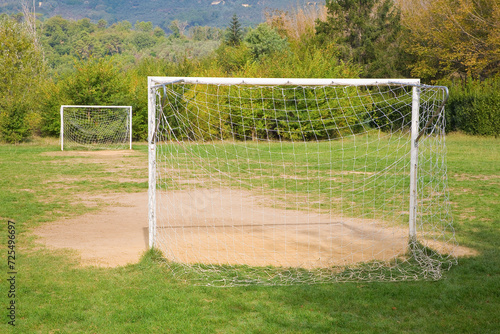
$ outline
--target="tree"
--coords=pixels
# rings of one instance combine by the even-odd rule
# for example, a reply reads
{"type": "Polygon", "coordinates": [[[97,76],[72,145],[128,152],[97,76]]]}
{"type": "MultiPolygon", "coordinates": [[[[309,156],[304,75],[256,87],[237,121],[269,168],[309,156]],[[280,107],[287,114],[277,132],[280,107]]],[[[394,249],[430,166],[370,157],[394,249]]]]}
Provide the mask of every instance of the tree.
{"type": "Polygon", "coordinates": [[[182,22],[178,20],[173,20],[175,21],[172,21],[169,27],[169,28],[173,33],[173,37],[176,38],[180,38],[184,36],[185,30],[188,24],[186,21],[182,22]]]}
{"type": "Polygon", "coordinates": [[[132,44],[135,45],[138,50],[146,49],[155,45],[156,41],[152,35],[151,37],[151,34],[144,32],[135,32],[132,37],[131,40],[132,44]]]}
{"type": "Polygon", "coordinates": [[[98,25],[93,24],[88,18],[83,18],[85,19],[78,20],[74,25],[74,30],[75,30],[81,33],[84,32],[90,34],[96,30],[97,26],[98,25]]]}
{"type": "Polygon", "coordinates": [[[155,27],[153,31],[153,36],[157,38],[160,38],[165,36],[165,31],[159,27],[155,27]]]}
{"type": "Polygon", "coordinates": [[[39,101],[37,97],[40,89],[44,73],[43,58],[39,48],[36,44],[36,40],[24,22],[19,22],[7,16],[0,16],[0,133],[0,139],[7,142],[18,143],[29,137],[34,129],[30,125],[29,119],[36,119],[37,108],[39,101]]]}
{"type": "Polygon", "coordinates": [[[100,19],[97,24],[98,29],[102,29],[100,30],[106,29],[107,25],[108,27],[108,22],[106,20],[102,19],[100,19]]]}
{"type": "Polygon", "coordinates": [[[65,76],[61,91],[66,101],[65,104],[84,105],[119,105],[126,104],[125,98],[127,91],[126,81],[123,76],[123,74],[116,69],[111,62],[103,59],[96,60],[92,58],[86,61],[80,61],[75,64],[76,71],[65,76]]]}
{"type": "Polygon", "coordinates": [[[239,46],[243,38],[243,32],[241,28],[241,25],[236,14],[234,14],[231,21],[229,26],[226,30],[225,35],[225,44],[231,46],[239,46]]]}
{"type": "Polygon", "coordinates": [[[84,59],[88,59],[93,54],[94,54],[97,41],[90,36],[87,32],[83,31],[80,35],[79,33],[79,37],[73,44],[73,51],[79,58],[84,59]]]}
{"type": "Polygon", "coordinates": [[[264,23],[257,26],[256,28],[249,31],[244,40],[250,49],[254,59],[258,59],[263,56],[271,54],[275,52],[280,52],[285,50],[288,48],[288,44],[286,40],[279,35],[276,30],[275,30],[268,25],[264,23]]]}
{"type": "Polygon", "coordinates": [[[61,55],[66,54],[70,54],[71,50],[70,39],[71,22],[65,19],[60,16],[54,16],[46,21],[43,26],[43,35],[44,39],[48,44],[57,54],[61,55]]]}
{"type": "Polygon", "coordinates": [[[122,52],[124,47],[124,42],[122,37],[118,34],[112,32],[108,32],[105,34],[101,35],[100,39],[100,43],[103,45],[104,51],[103,51],[105,55],[111,55],[118,54],[122,52]]]}
{"type": "Polygon", "coordinates": [[[403,16],[402,22],[409,32],[404,45],[418,60],[410,66],[413,75],[425,78],[437,79],[451,75],[457,75],[463,78],[470,77],[480,79],[488,78],[500,73],[500,1],[494,0],[398,0],[403,16]]]}
{"type": "Polygon", "coordinates": [[[135,26],[135,30],[144,32],[148,32],[148,33],[153,31],[153,26],[152,22],[136,21],[135,26]]]}
{"type": "Polygon", "coordinates": [[[117,29],[115,30],[119,31],[127,32],[132,29],[132,24],[128,21],[124,20],[126,21],[123,21],[116,23],[112,25],[112,28],[117,29]]]}
{"type": "Polygon", "coordinates": [[[405,68],[400,61],[402,52],[398,47],[402,32],[400,21],[401,17],[398,8],[394,5],[393,0],[327,0],[328,17],[326,21],[318,21],[316,28],[317,35],[323,44],[335,43],[340,58],[345,61],[349,61],[362,66],[365,77],[391,77],[398,76],[405,68]]]}
{"type": "Polygon", "coordinates": [[[188,33],[192,40],[197,41],[220,40],[222,35],[222,30],[218,28],[203,26],[192,26],[194,27],[190,27],[188,33]]]}

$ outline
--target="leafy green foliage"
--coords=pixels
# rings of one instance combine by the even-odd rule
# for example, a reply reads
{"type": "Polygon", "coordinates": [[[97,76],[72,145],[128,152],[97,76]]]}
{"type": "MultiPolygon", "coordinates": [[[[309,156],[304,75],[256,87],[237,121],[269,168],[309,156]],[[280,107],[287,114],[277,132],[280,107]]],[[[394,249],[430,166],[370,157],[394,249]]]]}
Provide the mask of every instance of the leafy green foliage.
{"type": "MultiPolygon", "coordinates": [[[[96,22],[87,18],[75,21],[55,16],[38,23],[39,40],[43,47],[43,57],[40,49],[23,53],[23,59],[31,59],[22,67],[23,71],[9,71],[8,53],[1,54],[5,63],[0,68],[4,81],[0,83],[3,98],[0,103],[5,112],[0,119],[3,125],[12,122],[10,132],[2,134],[13,138],[14,143],[33,134],[57,135],[59,130],[59,105],[74,100],[101,101],[114,100],[133,106],[137,119],[134,123],[134,137],[144,139],[146,132],[147,99],[144,90],[147,75],[177,75],[271,77],[395,77],[408,75],[408,70],[416,71],[418,67],[425,78],[442,78],[458,68],[452,75],[461,77],[467,86],[469,76],[457,67],[444,66],[442,61],[433,62],[429,54],[416,52],[416,48],[422,47],[414,36],[431,36],[433,31],[424,33],[426,25],[409,24],[422,21],[422,15],[411,16],[400,0],[397,8],[390,0],[340,0],[327,2],[326,6],[315,9],[311,6],[289,11],[275,11],[265,16],[268,22],[249,30],[241,28],[249,23],[247,16],[233,10],[230,16],[226,16],[229,5],[217,5],[219,15],[217,19],[226,18],[224,24],[228,29],[192,25],[192,21],[171,20],[163,18],[162,28],[139,17],[134,17],[135,25],[127,21],[117,21],[107,17],[96,22]],[[22,108],[24,121],[16,121],[7,116],[7,105],[12,106],[9,113],[22,108]],[[100,74],[93,66],[82,68],[83,64],[98,62],[109,69],[100,74]],[[50,78],[42,78],[43,58],[52,74],[50,78]],[[88,71],[88,81],[76,82],[76,77],[86,77],[81,71],[88,71]],[[401,28],[400,8],[405,14],[405,29],[401,28]],[[23,107],[13,106],[16,99],[23,97],[23,107]],[[168,25],[173,33],[168,35],[164,32],[168,25]],[[146,63],[153,64],[147,71],[143,71],[146,63]],[[14,127],[23,125],[17,136],[14,127]],[[68,87],[79,87],[70,91],[68,87]],[[414,48],[407,46],[411,42],[414,48]]],[[[452,96],[448,110],[448,128],[472,133],[496,135],[497,131],[497,91],[488,89],[485,82],[474,82],[475,93],[460,92],[455,84],[451,85],[452,96]],[[481,87],[491,93],[480,93],[481,87]]],[[[499,12],[488,0],[483,3],[473,3],[479,16],[464,23],[464,27],[480,40],[489,40],[492,47],[480,49],[486,52],[494,47],[497,26],[493,19],[499,12]],[[484,24],[489,23],[492,28],[490,34],[484,34],[484,24]]],[[[472,63],[477,57],[470,53],[470,69],[488,63],[482,76],[488,77],[495,72],[495,52],[472,63]]],[[[457,40],[461,50],[466,50],[468,38],[458,38],[453,24],[448,22],[444,30],[451,46],[457,40]]],[[[373,114],[374,125],[384,127],[384,116],[373,114]]],[[[24,15],[20,14],[8,20],[22,27],[24,15]]],[[[106,4],[114,10],[120,10],[121,3],[111,0],[106,4]]],[[[30,45],[22,37],[16,40],[20,49],[30,45]]],[[[458,16],[459,21],[470,16],[467,11],[458,16]]],[[[13,45],[7,37],[3,46],[13,45]]],[[[386,106],[399,111],[400,105],[386,106]]],[[[466,3],[460,0],[458,4],[463,7],[466,3]]],[[[428,17],[433,17],[442,12],[436,12],[428,17]]],[[[451,0],[438,0],[443,4],[451,0]]],[[[199,18],[198,24],[207,18],[199,18]]]]}
{"type": "MultiPolygon", "coordinates": [[[[166,30],[169,28],[169,24],[174,20],[185,21],[191,26],[209,26],[221,28],[226,27],[228,22],[235,13],[241,18],[241,22],[246,26],[256,25],[262,21],[262,13],[271,7],[284,10],[296,5],[304,3],[304,0],[282,0],[248,1],[225,0],[217,4],[212,0],[137,0],[124,2],[120,0],[91,0],[87,1],[77,0],[45,0],[39,7],[39,1],[36,2],[36,12],[45,20],[56,15],[61,15],[66,18],[78,18],[87,17],[96,22],[102,19],[111,24],[126,20],[130,22],[143,21],[150,21],[166,30]],[[246,3],[249,7],[241,6],[246,3]]],[[[1,0],[0,13],[12,14],[22,11],[22,0],[1,0]]]]}
{"type": "Polygon", "coordinates": [[[221,39],[221,29],[209,27],[192,27],[186,31],[186,23],[175,20],[171,22],[170,28],[174,33],[168,36],[159,26],[153,27],[152,23],[137,21],[133,28],[129,21],[116,23],[106,28],[103,23],[94,24],[86,20],[73,21],[63,19],[60,15],[47,20],[42,26],[41,33],[41,41],[45,47],[45,57],[50,68],[59,73],[70,72],[74,70],[74,59],[87,59],[92,58],[96,59],[112,57],[123,63],[133,63],[138,59],[150,56],[167,60],[173,62],[181,62],[187,58],[197,58],[207,56],[218,47],[221,39]]]}
{"type": "Polygon", "coordinates": [[[51,78],[45,81],[40,97],[41,97],[40,115],[41,119],[41,126],[40,131],[42,136],[59,136],[60,132],[60,106],[65,103],[65,98],[61,94],[61,88],[62,84],[56,84],[51,78]]]}
{"type": "Polygon", "coordinates": [[[142,50],[154,46],[156,42],[153,36],[152,36],[148,33],[144,32],[141,32],[134,34],[132,38],[131,39],[132,44],[138,49],[136,50],[142,50]]]}
{"type": "Polygon", "coordinates": [[[81,105],[123,105],[126,100],[125,94],[127,90],[126,82],[123,74],[116,69],[111,62],[101,59],[97,60],[91,59],[88,61],[80,61],[75,64],[76,71],[67,77],[64,81],[65,83],[60,92],[65,96],[66,104],[81,105]]]}
{"type": "Polygon", "coordinates": [[[0,113],[0,138],[4,141],[10,143],[19,143],[28,138],[31,134],[29,126],[27,122],[27,106],[20,103],[15,103],[0,113]]]}
{"type": "Polygon", "coordinates": [[[436,80],[451,76],[477,79],[482,80],[500,74],[500,20],[500,2],[496,0],[483,0],[479,1],[461,0],[435,0],[431,1],[411,0],[399,0],[403,13],[403,23],[408,31],[403,42],[404,47],[415,58],[413,62],[407,63],[413,75],[427,79],[436,80]]]}
{"type": "Polygon", "coordinates": [[[38,126],[38,124],[30,124],[30,119],[35,120],[36,116],[34,114],[39,103],[38,94],[44,75],[44,68],[41,59],[41,51],[36,44],[26,25],[6,16],[0,16],[0,127],[0,140],[12,143],[18,143],[28,138],[35,130],[30,125],[38,126]]]}
{"type": "Polygon", "coordinates": [[[148,109],[147,96],[148,92],[147,87],[147,76],[163,76],[167,73],[172,76],[188,75],[192,70],[189,62],[178,64],[163,61],[158,59],[148,58],[144,58],[138,62],[134,68],[129,71],[128,76],[129,84],[127,96],[127,103],[133,107],[133,139],[143,141],[147,140],[148,132],[148,109]]]}
{"type": "Polygon", "coordinates": [[[288,44],[286,40],[279,35],[273,28],[266,24],[259,24],[255,29],[251,29],[246,35],[244,40],[246,44],[247,44],[254,59],[257,59],[264,56],[269,55],[274,53],[283,52],[288,48],[288,44]]]}
{"type": "Polygon", "coordinates": [[[148,22],[141,21],[143,22],[137,21],[134,26],[135,28],[135,30],[148,33],[153,31],[153,26],[152,22],[148,21],[148,22]]]}
{"type": "Polygon", "coordinates": [[[204,41],[213,40],[217,41],[221,39],[222,34],[222,30],[217,28],[210,27],[204,26],[206,27],[196,26],[194,27],[190,27],[188,33],[194,41],[204,41]]]}
{"type": "Polygon", "coordinates": [[[394,4],[393,0],[365,0],[361,1],[351,0],[341,0],[335,1],[329,0],[326,5],[329,13],[326,21],[318,21],[316,31],[321,42],[327,44],[333,41],[336,45],[337,51],[341,59],[345,61],[351,61],[362,66],[364,77],[397,77],[405,69],[400,62],[402,50],[398,48],[402,32],[401,27],[399,10],[394,4]]]}
{"type": "Polygon", "coordinates": [[[184,36],[184,32],[187,25],[187,22],[180,22],[179,20],[175,20],[173,21],[172,21],[169,27],[173,34],[172,35],[173,38],[180,38],[184,36]]]}
{"type": "Polygon", "coordinates": [[[447,109],[447,131],[462,131],[468,134],[475,135],[500,136],[500,79],[494,78],[482,82],[471,80],[465,84],[459,83],[447,82],[451,86],[450,93],[450,97],[447,109]]]}
{"type": "Polygon", "coordinates": [[[251,61],[251,55],[249,49],[246,45],[242,45],[238,47],[227,46],[222,44],[216,51],[216,65],[221,71],[223,76],[231,76],[238,72],[242,70],[247,63],[251,61]]]}

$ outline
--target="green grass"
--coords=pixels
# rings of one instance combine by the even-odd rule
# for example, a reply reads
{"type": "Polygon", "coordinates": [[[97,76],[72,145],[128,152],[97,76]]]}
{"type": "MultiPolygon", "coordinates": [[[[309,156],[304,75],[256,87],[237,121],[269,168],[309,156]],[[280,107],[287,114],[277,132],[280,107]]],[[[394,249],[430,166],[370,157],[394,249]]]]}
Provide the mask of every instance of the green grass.
{"type": "MultiPolygon", "coordinates": [[[[409,201],[405,192],[409,184],[410,149],[408,140],[401,140],[400,136],[391,137],[383,135],[362,135],[354,139],[347,139],[325,142],[264,142],[260,143],[236,142],[208,144],[195,143],[189,144],[170,143],[162,145],[161,149],[165,165],[169,170],[174,169],[181,177],[180,182],[168,186],[180,189],[186,186],[186,179],[206,178],[210,175],[211,180],[227,186],[246,189],[261,190],[264,194],[269,191],[290,195],[281,205],[294,209],[301,206],[305,209],[310,209],[310,202],[318,209],[341,212],[345,215],[359,216],[364,214],[400,212],[402,203],[406,206],[409,201]],[[294,194],[301,198],[295,202],[292,198],[294,194]],[[332,201],[331,198],[344,198],[342,201],[332,201]],[[309,201],[303,201],[306,196],[309,201]]],[[[408,221],[407,216],[403,216],[402,221],[408,221]]]]}
{"type": "Polygon", "coordinates": [[[147,184],[141,163],[147,152],[146,145],[135,145],[135,154],[117,159],[132,167],[128,169],[119,168],[113,174],[113,165],[78,155],[57,155],[58,146],[46,144],[12,146],[0,145],[0,235],[4,236],[0,245],[0,306],[4,311],[1,317],[0,332],[12,330],[7,324],[7,218],[17,221],[17,316],[15,332],[28,333],[275,333],[494,333],[498,332],[500,315],[500,142],[492,138],[471,137],[454,134],[447,137],[448,176],[456,236],[460,244],[478,250],[479,256],[459,259],[459,264],[446,273],[444,279],[436,282],[352,283],[264,287],[257,286],[226,288],[200,287],[178,282],[166,268],[153,259],[158,256],[151,251],[137,264],[111,269],[79,267],[71,253],[37,248],[32,237],[28,232],[29,228],[65,217],[100,209],[104,204],[98,201],[93,205],[85,205],[77,201],[80,195],[113,192],[132,192],[145,191],[147,184]]]}

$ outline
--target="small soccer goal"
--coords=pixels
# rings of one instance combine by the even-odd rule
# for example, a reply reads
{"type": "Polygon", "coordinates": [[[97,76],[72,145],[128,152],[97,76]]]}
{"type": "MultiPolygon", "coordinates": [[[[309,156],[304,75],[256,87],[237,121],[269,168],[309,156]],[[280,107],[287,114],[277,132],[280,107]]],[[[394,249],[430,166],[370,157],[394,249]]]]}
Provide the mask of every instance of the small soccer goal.
{"type": "Polygon", "coordinates": [[[112,150],[127,149],[132,149],[132,106],[96,106],[74,105],[62,105],[60,109],[61,125],[60,132],[61,150],[68,149],[91,149],[102,150],[107,149],[112,150]]]}
{"type": "Polygon", "coordinates": [[[149,77],[149,246],[160,250],[173,274],[182,279],[210,285],[266,284],[275,285],[345,281],[370,281],[437,280],[456,260],[453,251],[456,244],[451,215],[447,183],[444,106],[448,96],[447,87],[421,85],[418,79],[289,79],[149,77]]]}

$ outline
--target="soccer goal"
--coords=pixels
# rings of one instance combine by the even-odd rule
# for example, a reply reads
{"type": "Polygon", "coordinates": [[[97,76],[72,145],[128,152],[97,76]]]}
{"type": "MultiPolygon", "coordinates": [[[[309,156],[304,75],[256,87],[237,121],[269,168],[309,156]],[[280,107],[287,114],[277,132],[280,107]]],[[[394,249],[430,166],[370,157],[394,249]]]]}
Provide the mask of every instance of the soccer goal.
{"type": "Polygon", "coordinates": [[[61,150],[82,148],[89,149],[132,149],[132,106],[96,106],[74,105],[63,105],[60,107],[61,127],[60,132],[61,150]]]}
{"type": "Polygon", "coordinates": [[[324,283],[334,281],[388,281],[437,279],[457,260],[452,251],[456,245],[447,185],[444,106],[448,96],[447,87],[421,85],[418,79],[292,79],[149,77],[149,242],[151,247],[161,251],[173,274],[183,279],[209,285],[324,283]]]}

